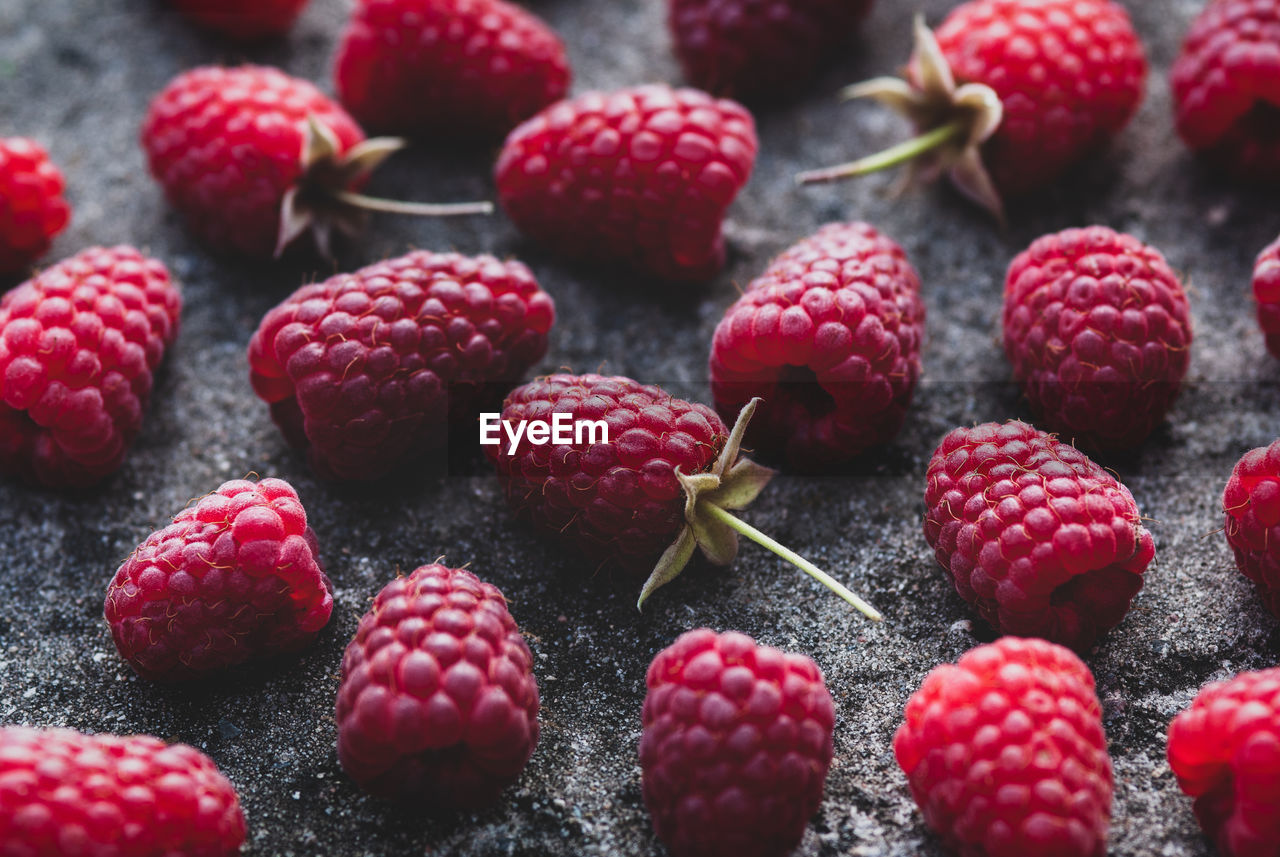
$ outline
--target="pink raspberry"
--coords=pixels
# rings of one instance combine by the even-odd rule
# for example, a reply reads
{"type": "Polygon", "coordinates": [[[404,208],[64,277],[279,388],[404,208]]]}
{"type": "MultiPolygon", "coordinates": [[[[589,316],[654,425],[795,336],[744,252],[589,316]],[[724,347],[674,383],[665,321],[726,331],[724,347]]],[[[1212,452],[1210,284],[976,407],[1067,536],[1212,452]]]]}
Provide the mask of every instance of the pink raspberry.
{"type": "Polygon", "coordinates": [[[296,491],[282,479],[265,479],[258,483],[242,480],[228,482],[177,514],[172,523],[146,539],[117,571],[106,593],[105,614],[119,653],[145,678],[163,680],[188,679],[267,655],[298,651],[313,641],[332,613],[331,585],[318,559],[318,543],[296,491]]]}
{"type": "Polygon", "coordinates": [[[1235,466],[1223,493],[1222,504],[1226,516],[1225,535],[1235,557],[1236,565],[1243,574],[1255,583],[1268,610],[1280,618],[1280,439],[1267,447],[1254,449],[1246,453],[1235,466]]]}
{"type": "Polygon", "coordinates": [[[810,658],[759,645],[745,634],[701,629],[685,633],[653,659],[647,673],[640,754],[644,798],[657,833],[673,857],[782,857],[794,849],[819,806],[833,751],[834,706],[820,670],[810,658]]]}
{"type": "Polygon", "coordinates": [[[381,589],[344,654],[336,711],[339,760],[349,776],[368,792],[421,806],[478,807],[495,801],[503,789],[515,781],[533,753],[539,737],[539,697],[529,649],[508,610],[502,592],[469,572],[436,564],[421,567],[381,589]]]}
{"type": "Polygon", "coordinates": [[[64,196],[65,180],[44,149],[32,140],[21,138],[0,138],[0,275],[21,271],[47,252],[54,237],[65,229],[70,219],[71,210],[64,196]]]}
{"type": "Polygon", "coordinates": [[[1256,260],[1253,273],[1252,290],[1256,305],[1257,321],[1265,338],[1267,350],[1275,357],[1280,358],[1280,237],[1261,252],[1256,260]]]}

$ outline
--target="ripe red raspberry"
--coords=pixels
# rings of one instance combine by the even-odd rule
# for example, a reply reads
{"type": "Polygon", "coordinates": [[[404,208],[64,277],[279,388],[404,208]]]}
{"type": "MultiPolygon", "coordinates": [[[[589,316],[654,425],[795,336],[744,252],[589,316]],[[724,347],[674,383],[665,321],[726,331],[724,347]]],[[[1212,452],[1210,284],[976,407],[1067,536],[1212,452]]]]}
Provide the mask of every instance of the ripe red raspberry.
{"type": "Polygon", "coordinates": [[[281,34],[288,31],[309,0],[170,0],[171,4],[185,16],[199,25],[239,40],[253,40],[281,34]]]}
{"type": "Polygon", "coordinates": [[[1264,603],[1273,614],[1280,618],[1280,439],[1269,446],[1248,451],[1236,464],[1223,493],[1222,504],[1226,517],[1225,534],[1240,571],[1257,585],[1264,603]]]}
{"type": "Polygon", "coordinates": [[[1044,641],[1008,637],[965,653],[957,664],[936,666],[908,701],[904,721],[894,736],[893,750],[925,819],[949,850],[976,857],[1104,857],[1114,780],[1093,676],[1081,660],[1065,648],[1044,641]]]}
{"type": "Polygon", "coordinates": [[[431,140],[484,139],[503,136],[521,121],[564,96],[570,83],[570,70],[562,41],[546,24],[530,12],[503,0],[359,0],[343,35],[335,67],[336,90],[342,103],[367,127],[431,140]]]}
{"type": "Polygon", "coordinates": [[[711,385],[718,412],[729,420],[755,395],[764,400],[747,436],[749,445],[782,457],[791,466],[808,471],[842,463],[893,437],[900,429],[920,372],[920,352],[925,313],[918,276],[899,245],[866,223],[829,224],[780,255],[729,310],[716,328],[710,359],[711,385]]]}
{"type": "Polygon", "coordinates": [[[668,0],[668,24],[685,77],[693,84],[705,90],[747,100],[776,98],[792,93],[813,79],[823,63],[843,46],[871,5],[873,0],[668,0]]]}
{"type": "MultiPolygon", "coordinates": [[[[905,114],[922,134],[921,145],[892,162],[917,157],[918,175],[929,177],[947,170],[959,190],[1002,217],[1002,196],[1024,195],[1044,186],[1121,131],[1137,110],[1144,93],[1147,64],[1143,47],[1123,6],[1113,0],[972,0],[955,7],[933,35],[918,22],[916,48],[906,81],[885,77],[848,89],[850,97],[872,97],[905,114]]],[[[811,182],[870,172],[868,163],[858,162],[805,176],[811,182]]]]}
{"type": "Polygon", "coordinates": [[[1203,688],[1189,707],[1174,718],[1168,730],[1167,758],[1183,792],[1194,798],[1194,811],[1204,832],[1214,840],[1221,857],[1273,857],[1280,845],[1280,796],[1275,788],[1280,767],[1280,667],[1256,672],[1244,672],[1229,680],[1213,683],[1203,688]]]}
{"type": "Polygon", "coordinates": [[[49,268],[0,298],[0,471],[53,487],[73,487],[91,485],[117,470],[140,428],[157,366],[178,332],[181,297],[163,264],[122,245],[111,249],[92,248],[49,268]]]}
{"type": "Polygon", "coordinates": [[[1083,652],[1090,648],[1100,634],[1119,623],[1142,584],[1144,571],[1154,556],[1154,544],[1129,490],[1077,449],[1025,423],[1013,421],[1005,424],[990,423],[951,431],[933,454],[927,470],[925,536],[959,593],[990,624],[1003,633],[1042,637],[1083,652]]]}
{"type": "Polygon", "coordinates": [[[1171,69],[1171,85],[1175,99],[1177,130],[1188,146],[1228,173],[1248,182],[1280,182],[1280,48],[1280,3],[1275,0],[1212,0],[1195,20],[1171,69]]]}
{"type": "Polygon", "coordinates": [[[819,806],[833,751],[834,706],[818,666],[808,657],[758,645],[745,634],[701,629],[687,632],[655,657],[648,670],[639,753],[643,774],[643,794],[657,834],[673,857],[782,857],[794,849],[819,806]]]}
{"type": "Polygon", "coordinates": [[[232,857],[239,854],[247,828],[235,789],[206,755],[185,744],[168,745],[150,736],[85,735],[70,729],[0,728],[0,853],[24,857],[65,857],[72,854],[111,854],[120,857],[232,857]]]}
{"type": "Polygon", "coordinates": [[[720,224],[729,206],[752,172],[758,146],[753,118],[742,106],[728,100],[716,100],[697,90],[650,85],[606,93],[593,92],[550,106],[515,129],[508,137],[495,167],[500,202],[519,229],[568,258],[630,265],[640,271],[671,280],[698,281],[709,279],[722,267],[725,252],[720,224]]]}
{"type": "Polygon", "coordinates": [[[284,480],[266,479],[259,482],[232,480],[177,514],[172,523],[149,536],[118,569],[107,590],[104,612],[118,651],[142,677],[157,680],[190,679],[267,655],[296,652],[310,644],[329,619],[333,605],[330,583],[318,559],[318,545],[296,491],[284,480]]]}
{"type": "Polygon", "coordinates": [[[1280,359],[1280,238],[1260,252],[1256,260],[1253,275],[1252,286],[1256,307],[1257,320],[1265,338],[1267,350],[1274,356],[1280,359]]]}
{"type": "Polygon", "coordinates": [[[414,459],[443,448],[450,425],[465,425],[498,386],[505,389],[543,356],[555,314],[553,302],[521,262],[501,262],[493,257],[419,251],[301,288],[265,316],[249,345],[251,379],[257,395],[270,404],[273,418],[292,445],[307,449],[312,463],[322,475],[340,479],[375,479],[414,459]]]}
{"type": "Polygon", "coordinates": [[[1006,278],[1003,317],[1004,349],[1033,408],[1046,427],[1083,446],[1104,450],[1127,449],[1141,444],[1164,419],[1176,399],[1189,364],[1192,335],[1188,301],[1179,280],[1158,251],[1125,234],[1095,225],[1086,229],[1072,229],[1038,239],[1012,262],[1006,278]]]}
{"type": "Polygon", "coordinates": [[[71,211],[64,197],[65,184],[62,174],[51,161],[46,151],[33,141],[23,138],[0,138],[0,275],[21,271],[47,251],[53,238],[67,226],[71,211]]]}
{"type": "Polygon", "coordinates": [[[336,707],[339,759],[347,774],[369,793],[419,805],[475,808],[495,801],[503,789],[515,781],[533,753],[539,737],[539,695],[530,652],[499,590],[467,571],[436,564],[421,567],[381,589],[345,652],[336,707]]]}
{"type": "Polygon", "coordinates": [[[627,572],[650,572],[638,599],[638,607],[657,589],[679,576],[697,549],[714,565],[729,565],[736,557],[739,535],[745,535],[814,577],[869,618],[879,621],[880,613],[821,570],[729,513],[749,506],[775,473],[739,455],[740,443],[760,400],[747,403],[730,432],[711,408],[675,398],[661,389],[618,376],[556,374],[538,379],[511,392],[504,403],[499,441],[485,446],[516,514],[603,564],[611,561],[627,572]],[[553,435],[554,421],[564,417],[573,442],[561,444],[553,435]],[[535,443],[530,425],[543,422],[547,435],[535,443]],[[524,426],[513,444],[511,434],[519,424],[524,426]]]}

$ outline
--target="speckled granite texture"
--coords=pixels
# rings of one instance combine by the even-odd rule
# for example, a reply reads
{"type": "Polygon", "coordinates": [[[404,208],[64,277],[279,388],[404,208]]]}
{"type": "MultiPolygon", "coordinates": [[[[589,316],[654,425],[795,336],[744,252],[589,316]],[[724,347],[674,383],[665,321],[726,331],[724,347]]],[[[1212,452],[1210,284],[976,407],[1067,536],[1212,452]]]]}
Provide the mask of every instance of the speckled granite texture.
{"type": "MultiPolygon", "coordinates": [[[[1166,425],[1135,456],[1109,461],[1131,488],[1156,537],[1158,555],[1130,616],[1086,658],[1097,675],[1117,775],[1112,857],[1185,857],[1209,852],[1163,758],[1165,725],[1205,681],[1277,662],[1278,628],[1234,568],[1219,529],[1218,495],[1238,455],[1280,434],[1280,364],[1267,357],[1247,300],[1251,259],[1280,229],[1274,197],[1224,185],[1195,165],[1173,134],[1166,71],[1201,0],[1127,0],[1154,64],[1148,97],[1136,122],[1098,161],[1081,167],[1047,193],[1014,208],[1006,233],[943,188],[890,198],[892,175],[821,189],[794,189],[793,172],[889,145],[907,130],[875,105],[840,105],[833,96],[841,84],[894,70],[908,55],[910,17],[920,7],[936,23],[949,2],[879,3],[845,57],[800,102],[759,114],[763,148],[756,175],[729,215],[730,266],[703,290],[662,291],[636,279],[563,266],[523,240],[503,217],[434,222],[382,219],[339,260],[344,270],[416,247],[516,255],[529,263],[561,311],[544,368],[606,369],[707,399],[706,357],[714,324],[736,293],[774,254],[829,219],[866,218],[900,241],[921,273],[929,315],[924,380],[901,437],[838,476],[778,479],[747,516],[864,593],[889,619],[876,627],[765,552],[747,546],[731,570],[694,569],[636,613],[633,582],[595,573],[514,523],[479,455],[462,455],[446,474],[355,490],[317,481],[284,442],[248,386],[245,345],[263,312],[323,267],[248,267],[215,259],[191,240],[146,173],[136,134],[148,99],[178,71],[205,62],[252,60],[276,64],[325,86],[345,0],[314,0],[289,38],[247,49],[195,32],[157,0],[0,0],[0,133],[35,136],[67,172],[76,218],[49,258],[62,258],[91,243],[132,242],[167,262],[185,289],[184,330],[160,379],[145,429],[122,472],[89,496],[65,497],[0,483],[0,722],[153,734],[194,744],[211,755],[241,791],[249,821],[248,855],[632,855],[660,853],[641,801],[636,753],[645,667],[653,654],[688,627],[744,630],[765,643],[810,653],[825,670],[838,710],[836,753],[824,802],[798,854],[902,857],[937,854],[889,751],[904,701],[931,667],[977,644],[969,613],[936,566],[920,531],[924,467],[936,442],[956,424],[1027,415],[997,343],[1003,268],[1035,236],[1095,221],[1129,231],[1159,247],[1188,279],[1196,329],[1189,386],[1166,425]],[[341,652],[369,598],[393,575],[443,555],[501,586],[529,638],[543,695],[543,740],[529,768],[501,805],[480,814],[438,817],[392,809],[359,793],[337,767],[332,713],[341,652]],[[289,478],[307,504],[337,591],[334,618],[317,645],[296,659],[242,671],[193,687],[156,687],[137,679],[115,654],[101,612],[104,588],[122,557],[190,499],[249,471],[289,478]]],[[[678,78],[657,0],[543,0],[532,5],[564,35],[577,73],[575,90],[678,78]]],[[[394,159],[370,190],[423,200],[490,196],[492,151],[444,154],[416,150],[394,159]]]]}

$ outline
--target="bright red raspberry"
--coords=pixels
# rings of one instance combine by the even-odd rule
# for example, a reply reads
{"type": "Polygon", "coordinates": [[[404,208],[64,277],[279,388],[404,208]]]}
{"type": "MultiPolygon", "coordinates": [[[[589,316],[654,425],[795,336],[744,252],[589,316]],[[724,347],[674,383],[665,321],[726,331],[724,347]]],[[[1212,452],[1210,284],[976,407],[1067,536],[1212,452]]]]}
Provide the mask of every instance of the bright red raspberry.
{"type": "Polygon", "coordinates": [[[236,790],[206,755],[185,744],[168,745],[150,736],[85,735],[70,729],[0,728],[0,853],[24,857],[65,857],[72,854],[110,854],[119,857],[234,857],[239,854],[247,830],[236,790]]]}
{"type": "Polygon", "coordinates": [[[1235,466],[1223,493],[1222,504],[1226,516],[1225,535],[1235,557],[1236,565],[1243,574],[1256,584],[1264,603],[1273,614],[1280,618],[1280,439],[1266,447],[1253,449],[1245,454],[1235,466]]]}
{"type": "Polygon", "coordinates": [[[47,152],[33,141],[23,138],[0,138],[0,275],[21,271],[49,250],[53,238],[66,227],[70,219],[71,209],[64,197],[65,183],[62,174],[49,158],[47,152]]]}
{"type": "Polygon", "coordinates": [[[255,658],[298,651],[310,644],[329,620],[333,604],[331,586],[318,557],[318,543],[296,491],[282,479],[266,479],[259,482],[232,480],[177,514],[172,523],[149,536],[118,569],[107,590],[104,612],[118,651],[142,677],[155,680],[185,680],[221,670],[255,658]]]}
{"type": "Polygon", "coordinates": [[[494,392],[515,382],[543,356],[555,314],[553,303],[523,264],[482,256],[418,251],[301,288],[265,316],[248,347],[252,382],[257,395],[270,404],[273,418],[292,445],[307,449],[312,463],[323,476],[351,480],[379,478],[406,463],[444,447],[450,425],[465,426],[494,392]]]}
{"type": "Polygon", "coordinates": [[[342,157],[365,139],[362,130],[343,109],[308,82],[267,67],[247,65],[235,68],[201,67],[179,75],[152,101],[140,134],[151,171],[197,237],[215,249],[258,258],[270,258],[290,230],[284,221],[286,202],[297,208],[324,200],[307,199],[311,186],[336,182],[340,191],[357,185],[342,172],[342,157]],[[318,152],[308,141],[308,118],[330,134],[332,151],[318,152]]]}
{"type": "Polygon", "coordinates": [[[640,746],[643,794],[657,834],[673,857],[782,857],[794,849],[819,806],[833,751],[834,706],[818,666],[808,657],[758,645],[745,634],[702,629],[686,632],[654,658],[648,670],[640,746]]]}
{"type": "Polygon", "coordinates": [[[419,805],[472,808],[495,802],[501,791],[516,780],[531,756],[539,738],[539,697],[529,649],[508,609],[502,593],[470,572],[434,564],[421,567],[381,589],[345,652],[336,707],[339,759],[346,773],[369,793],[419,805]]]}
{"type": "Polygon", "coordinates": [[[178,330],[182,299],[163,264],[127,246],[92,248],[47,269],[0,298],[0,471],[51,487],[75,487],[93,484],[117,470],[139,431],[156,370],[178,330]]]}
{"type": "Polygon", "coordinates": [[[795,92],[813,79],[823,63],[843,47],[870,7],[873,0],[668,0],[668,24],[685,77],[695,86],[716,93],[746,100],[775,99],[795,92]]]}
{"type": "Polygon", "coordinates": [[[729,310],[716,328],[710,359],[711,386],[718,412],[730,421],[754,395],[764,400],[748,432],[748,445],[784,459],[792,467],[809,471],[841,463],[891,439],[900,428],[920,373],[920,351],[925,315],[918,276],[899,245],[866,223],[828,224],[775,259],[729,310]]]}
{"type": "Polygon", "coordinates": [[[1267,349],[1274,356],[1280,359],[1280,238],[1260,252],[1256,260],[1253,275],[1252,286],[1258,323],[1264,335],[1267,349]]]}
{"type": "Polygon", "coordinates": [[[608,428],[608,443],[603,442],[603,433],[566,445],[531,443],[526,433],[513,453],[504,434],[499,444],[485,446],[516,514],[577,547],[592,561],[610,561],[628,571],[647,572],[684,527],[685,494],[674,470],[690,475],[708,471],[727,441],[730,432],[711,408],[675,398],[658,387],[643,385],[626,377],[556,374],[535,380],[510,392],[503,406],[502,420],[512,425],[522,421],[551,420],[556,412],[568,415],[571,421],[602,421],[608,428]]]}
{"type": "Polygon", "coordinates": [[[1181,284],[1160,253],[1130,236],[1096,225],[1085,229],[1072,229],[1040,238],[1012,262],[1006,278],[1003,317],[1004,349],[1033,409],[1046,427],[1083,446],[1103,450],[1129,449],[1142,443],[1164,419],[1177,397],[1189,364],[1192,335],[1189,304],[1181,284]]]}
{"type": "Polygon", "coordinates": [[[670,280],[699,281],[709,279],[723,266],[725,249],[720,226],[727,209],[752,172],[758,146],[753,118],[741,105],[690,89],[673,89],[664,85],[649,85],[606,93],[594,92],[554,104],[516,128],[508,137],[495,167],[500,202],[520,230],[568,258],[633,266],[637,270],[670,280]]]}
{"type": "Polygon", "coordinates": [[[1193,23],[1171,72],[1178,132],[1190,147],[1227,172],[1247,182],[1280,182],[1280,0],[1212,0],[1193,23]]]}
{"type": "Polygon", "coordinates": [[[967,857],[1104,857],[1114,781],[1093,676],[1084,663],[1067,649],[1045,641],[1007,637],[967,652],[956,664],[936,666],[906,704],[905,719],[893,738],[894,753],[928,825],[935,830],[947,848],[967,857]]]}
{"type": "Polygon", "coordinates": [[[1280,768],[1280,667],[1256,672],[1244,672],[1229,680],[1213,683],[1203,688],[1189,707],[1174,718],[1168,730],[1167,757],[1182,791],[1194,799],[1194,811],[1205,833],[1214,840],[1221,857],[1273,857],[1280,846],[1280,796],[1275,785],[1280,768]]]}
{"type": "Polygon", "coordinates": [[[950,432],[935,451],[927,468],[925,536],[961,596],[975,608],[981,617],[1002,633],[1041,637],[1085,652],[1100,634],[1119,623],[1142,584],[1144,572],[1154,556],[1154,544],[1128,488],[1074,447],[1021,421],[1003,424],[989,423],[950,432]]]}
{"type": "Polygon", "coordinates": [[[310,0],[170,0],[171,4],[192,21],[202,26],[239,40],[254,40],[285,33],[310,0]]]}
{"type": "Polygon", "coordinates": [[[521,121],[565,96],[570,82],[570,69],[562,41],[542,20],[522,8],[502,0],[359,0],[341,39],[335,69],[335,84],[340,100],[366,127],[436,141],[500,138],[521,121]]]}

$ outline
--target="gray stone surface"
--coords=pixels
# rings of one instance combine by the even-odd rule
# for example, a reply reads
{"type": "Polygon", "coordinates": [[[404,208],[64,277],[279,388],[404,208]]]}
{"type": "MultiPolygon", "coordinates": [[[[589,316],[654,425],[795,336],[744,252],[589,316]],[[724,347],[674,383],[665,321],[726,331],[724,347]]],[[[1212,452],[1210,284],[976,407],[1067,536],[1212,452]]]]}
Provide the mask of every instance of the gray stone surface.
{"type": "MultiPolygon", "coordinates": [[[[600,367],[707,396],[705,362],[712,329],[736,290],[783,248],[829,219],[866,218],[900,240],[921,272],[929,315],[924,380],[904,432],[892,446],[838,476],[778,479],[747,517],[853,584],[889,617],[876,627],[763,551],[747,547],[730,570],[695,569],[635,613],[633,582],[593,573],[510,520],[495,483],[477,457],[418,484],[356,490],[319,482],[286,446],[248,387],[244,346],[261,315],[316,270],[224,263],[194,244],[147,175],[135,135],[149,97],[179,70],[205,62],[252,60],[278,64],[327,88],[330,58],[345,9],[343,0],[315,0],[287,40],[243,49],[191,30],[158,0],[0,0],[0,134],[24,133],[44,141],[68,175],[76,220],[48,258],[62,258],[92,243],[133,242],[167,262],[185,287],[184,329],[157,388],[146,426],[123,470],[93,494],[72,498],[0,484],[0,722],[152,734],[191,743],[209,753],[240,789],[249,821],[248,855],[524,854],[641,854],[659,852],[641,801],[636,753],[645,666],[653,654],[688,627],[739,629],[767,643],[812,654],[825,671],[838,707],[836,754],[823,804],[798,854],[937,855],[889,749],[905,700],[931,667],[977,644],[969,613],[936,567],[920,531],[924,466],[937,440],[954,425],[1026,415],[998,346],[1000,287],[1008,259],[1040,233],[1095,222],[1130,231],[1161,248],[1189,280],[1196,331],[1190,384],[1168,423],[1136,456],[1112,461],[1151,520],[1159,554],[1130,616],[1086,658],[1097,674],[1117,776],[1111,854],[1124,857],[1209,854],[1163,757],[1165,725],[1204,682],[1277,662],[1278,629],[1233,566],[1221,535],[1217,496],[1239,454],[1280,434],[1280,368],[1266,356],[1246,298],[1251,258],[1280,228],[1273,197],[1224,185],[1195,166],[1172,130],[1166,72],[1199,0],[1128,0],[1154,62],[1148,97],[1137,120],[1105,155],[1015,210],[1003,234],[946,189],[888,198],[889,175],[835,188],[793,189],[793,172],[891,144],[907,130],[875,106],[836,104],[838,85],[895,69],[906,56],[912,5],[881,1],[845,58],[799,103],[759,114],[763,148],[756,175],[730,214],[731,265],[704,290],[672,294],[625,277],[566,268],[522,239],[504,218],[430,223],[382,219],[340,259],[346,269],[418,246],[515,255],[529,262],[561,312],[543,369],[600,367]],[[441,817],[392,809],[359,793],[337,767],[331,711],[342,649],[370,598],[391,576],[443,555],[501,586],[529,638],[543,695],[543,741],[520,782],[489,812],[441,817]],[[191,498],[250,471],[288,478],[299,490],[320,536],[336,592],[335,617],[316,645],[296,660],[243,670],[196,687],[162,688],[138,680],[116,655],[100,613],[104,588],[120,559],[191,498]]],[[[677,78],[658,0],[543,0],[535,5],[567,39],[579,90],[677,78]]],[[[442,201],[491,195],[491,151],[446,155],[415,151],[394,159],[371,190],[442,201]]],[[[919,3],[936,23],[949,2],[919,3]]]]}

